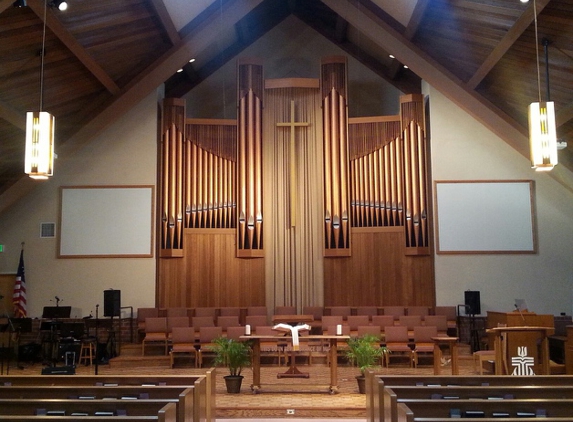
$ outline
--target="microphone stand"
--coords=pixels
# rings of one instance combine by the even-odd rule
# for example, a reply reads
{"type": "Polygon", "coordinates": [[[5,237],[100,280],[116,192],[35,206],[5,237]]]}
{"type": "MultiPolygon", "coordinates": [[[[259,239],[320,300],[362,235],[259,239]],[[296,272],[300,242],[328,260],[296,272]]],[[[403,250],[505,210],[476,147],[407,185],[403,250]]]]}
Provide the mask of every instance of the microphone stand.
{"type": "Polygon", "coordinates": [[[521,310],[517,304],[514,304],[514,305],[516,309],[519,313],[521,317],[523,322],[525,323],[525,318],[521,310]]]}
{"type": "Polygon", "coordinates": [[[99,304],[96,304],[96,315],[95,336],[95,375],[98,375],[98,360],[99,362],[98,355],[98,345],[99,341],[98,339],[99,335],[98,331],[99,327],[99,304]]]}

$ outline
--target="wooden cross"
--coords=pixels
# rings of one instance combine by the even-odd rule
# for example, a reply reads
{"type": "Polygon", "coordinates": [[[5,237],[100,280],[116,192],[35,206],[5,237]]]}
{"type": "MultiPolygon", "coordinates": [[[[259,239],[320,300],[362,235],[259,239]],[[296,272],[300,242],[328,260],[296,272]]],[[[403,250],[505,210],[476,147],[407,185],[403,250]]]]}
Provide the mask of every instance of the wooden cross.
{"type": "Polygon", "coordinates": [[[307,122],[295,122],[295,104],[294,100],[291,100],[290,121],[286,122],[276,123],[277,127],[287,127],[291,129],[290,136],[290,179],[290,223],[293,228],[296,224],[296,203],[297,205],[296,190],[297,178],[295,161],[296,163],[295,144],[295,129],[298,127],[307,127],[311,124],[307,122]]]}

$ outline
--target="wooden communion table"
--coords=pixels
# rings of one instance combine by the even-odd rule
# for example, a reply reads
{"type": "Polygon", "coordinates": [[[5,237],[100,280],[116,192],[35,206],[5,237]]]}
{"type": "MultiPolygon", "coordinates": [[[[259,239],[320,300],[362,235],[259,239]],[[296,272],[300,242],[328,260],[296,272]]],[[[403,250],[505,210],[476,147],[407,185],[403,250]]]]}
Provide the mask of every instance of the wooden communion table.
{"type": "MultiPolygon", "coordinates": [[[[310,386],[322,389],[323,388],[328,392],[333,394],[338,392],[337,363],[337,350],[338,342],[346,342],[350,336],[338,335],[309,335],[309,336],[299,336],[299,342],[314,341],[328,342],[329,349],[330,373],[330,385],[310,384],[304,384],[305,388],[310,386]]],[[[255,394],[263,391],[261,380],[261,341],[267,342],[272,341],[282,342],[293,340],[290,336],[279,335],[275,336],[252,335],[250,336],[241,336],[241,340],[251,340],[253,349],[253,381],[251,388],[255,394]]],[[[297,351],[292,348],[291,353],[290,367],[286,372],[277,374],[277,378],[309,378],[308,373],[301,372],[296,368],[294,357],[297,351]]],[[[285,384],[274,383],[269,385],[275,387],[286,386],[285,384]]],[[[292,388],[292,384],[288,384],[290,392],[292,388]]]]}

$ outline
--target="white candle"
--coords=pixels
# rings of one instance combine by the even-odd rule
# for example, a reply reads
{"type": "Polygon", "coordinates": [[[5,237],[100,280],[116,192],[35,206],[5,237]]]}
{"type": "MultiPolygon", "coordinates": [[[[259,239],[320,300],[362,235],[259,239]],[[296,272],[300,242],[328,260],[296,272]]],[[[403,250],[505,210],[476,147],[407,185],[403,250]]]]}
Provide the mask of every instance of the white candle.
{"type": "Polygon", "coordinates": [[[247,324],[245,327],[245,335],[250,336],[251,334],[251,326],[247,324]]]}
{"type": "Polygon", "coordinates": [[[336,335],[342,335],[342,325],[340,324],[339,323],[336,327],[336,335]]]}

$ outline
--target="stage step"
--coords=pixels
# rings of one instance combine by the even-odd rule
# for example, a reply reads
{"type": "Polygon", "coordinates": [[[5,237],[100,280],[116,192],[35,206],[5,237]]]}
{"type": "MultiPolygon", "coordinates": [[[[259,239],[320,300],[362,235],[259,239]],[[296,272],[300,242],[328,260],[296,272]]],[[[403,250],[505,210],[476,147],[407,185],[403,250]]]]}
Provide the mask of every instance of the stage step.
{"type": "Polygon", "coordinates": [[[115,369],[125,367],[164,367],[169,368],[170,364],[170,357],[167,355],[147,355],[143,356],[142,357],[140,353],[138,356],[132,355],[123,355],[113,358],[109,362],[110,367],[115,369]]]}

